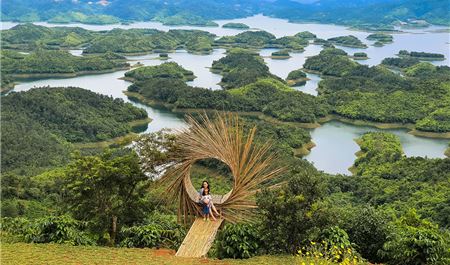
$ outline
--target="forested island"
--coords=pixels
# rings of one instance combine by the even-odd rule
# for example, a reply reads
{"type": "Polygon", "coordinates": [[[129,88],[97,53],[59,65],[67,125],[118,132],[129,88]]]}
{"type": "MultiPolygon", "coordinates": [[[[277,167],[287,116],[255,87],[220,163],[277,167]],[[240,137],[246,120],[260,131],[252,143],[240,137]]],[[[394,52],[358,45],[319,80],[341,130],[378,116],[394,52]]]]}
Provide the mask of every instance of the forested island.
{"type": "Polygon", "coordinates": [[[367,53],[361,52],[355,52],[352,57],[353,59],[358,60],[364,60],[368,59],[368,57],[367,53]]]}
{"type": "Polygon", "coordinates": [[[352,35],[348,35],[350,36],[343,36],[335,37],[327,39],[327,40],[333,44],[347,47],[358,48],[367,48],[367,45],[366,45],[360,40],[356,37],[352,35]]]}
{"type": "Polygon", "coordinates": [[[299,70],[294,70],[289,73],[286,79],[287,84],[291,86],[297,86],[304,85],[308,79],[306,73],[305,73],[301,70],[297,69],[299,70]]]}
{"type": "Polygon", "coordinates": [[[289,53],[291,51],[288,49],[283,49],[278,51],[272,52],[270,57],[273,59],[287,59],[291,57],[289,53]]]}
{"type": "Polygon", "coordinates": [[[235,23],[229,22],[231,23],[226,23],[223,25],[221,26],[224,28],[241,29],[247,29],[251,28],[247,25],[243,23],[235,23]]]}
{"type": "Polygon", "coordinates": [[[375,41],[374,46],[380,47],[393,42],[393,36],[385,33],[374,33],[367,36],[366,39],[375,41]]]}
{"type": "Polygon", "coordinates": [[[420,52],[413,51],[409,52],[405,50],[400,50],[398,54],[399,57],[413,58],[414,59],[423,60],[436,61],[443,60],[445,59],[445,55],[443,54],[434,53],[420,52]]]}
{"type": "Polygon", "coordinates": [[[82,57],[73,55],[66,51],[60,50],[50,50],[38,49],[30,54],[24,54],[8,50],[1,50],[1,56],[2,64],[1,73],[5,80],[2,79],[2,93],[14,87],[13,82],[15,80],[34,78],[65,77],[70,77],[78,75],[100,73],[128,69],[130,66],[126,61],[125,57],[112,53],[106,53],[99,55],[82,57]]]}

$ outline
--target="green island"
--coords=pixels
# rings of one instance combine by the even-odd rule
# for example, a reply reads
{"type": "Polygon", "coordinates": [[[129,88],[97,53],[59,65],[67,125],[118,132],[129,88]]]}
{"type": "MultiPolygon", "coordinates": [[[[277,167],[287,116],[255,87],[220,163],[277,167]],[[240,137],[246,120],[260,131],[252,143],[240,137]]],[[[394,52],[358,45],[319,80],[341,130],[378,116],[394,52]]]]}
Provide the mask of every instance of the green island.
{"type": "Polygon", "coordinates": [[[445,60],[445,55],[443,54],[435,53],[421,52],[417,52],[413,51],[409,52],[405,50],[400,50],[398,54],[399,57],[411,58],[420,60],[429,61],[436,61],[445,60]]]}
{"type": "Polygon", "coordinates": [[[144,81],[148,79],[162,78],[175,79],[180,79],[186,81],[191,81],[195,79],[193,72],[185,69],[176,63],[174,62],[166,62],[158,66],[145,66],[129,71],[125,73],[125,77],[124,79],[135,82],[140,81],[144,81]]]}
{"type": "Polygon", "coordinates": [[[410,67],[419,63],[421,62],[417,58],[403,57],[398,58],[392,57],[387,57],[389,58],[384,58],[381,63],[381,64],[394,69],[401,69],[405,68],[410,67]]]}
{"type": "Polygon", "coordinates": [[[146,112],[120,100],[97,94],[93,92],[79,88],[72,87],[64,88],[55,88],[46,87],[33,89],[25,92],[13,92],[2,98],[1,124],[3,153],[1,164],[3,172],[12,171],[33,173],[46,168],[63,164],[69,160],[69,154],[76,148],[76,144],[80,143],[99,142],[124,136],[132,133],[132,126],[149,123],[146,112]]]}
{"type": "Polygon", "coordinates": [[[276,51],[271,53],[271,54],[270,58],[275,59],[287,59],[291,57],[289,53],[291,51],[288,49],[281,49],[283,50],[276,51]]]}
{"type": "Polygon", "coordinates": [[[352,57],[353,59],[358,60],[364,60],[368,59],[368,57],[367,53],[361,52],[355,52],[352,57]]]}
{"type": "Polygon", "coordinates": [[[358,48],[367,48],[367,45],[365,44],[360,40],[356,37],[352,35],[347,35],[349,36],[343,36],[335,37],[327,39],[327,41],[332,43],[333,44],[347,47],[358,48]]]}
{"type": "Polygon", "coordinates": [[[349,59],[347,53],[341,49],[331,48],[327,48],[320,51],[319,55],[310,57],[306,60],[303,66],[304,69],[313,73],[319,73],[324,75],[333,76],[341,76],[359,64],[349,59]]]}
{"type": "Polygon", "coordinates": [[[75,56],[66,51],[60,50],[50,50],[38,49],[30,54],[24,54],[9,50],[2,50],[1,55],[2,65],[1,74],[6,77],[5,83],[2,80],[2,92],[13,88],[13,81],[34,78],[69,77],[86,74],[91,74],[109,72],[124,69],[128,69],[130,66],[126,61],[125,57],[112,53],[105,53],[100,55],[90,56],[75,56]]]}
{"type": "Polygon", "coordinates": [[[311,37],[308,32],[299,33],[293,36],[286,36],[277,38],[272,34],[268,32],[264,31],[246,31],[238,34],[234,36],[224,36],[214,41],[214,46],[224,48],[237,47],[251,49],[273,48],[277,48],[284,49],[282,48],[290,49],[297,52],[302,52],[305,46],[309,45],[309,39],[313,38],[311,37]]]}
{"type": "Polygon", "coordinates": [[[375,41],[374,46],[380,47],[386,45],[384,44],[392,43],[393,41],[393,36],[389,34],[383,33],[374,33],[367,36],[366,39],[370,40],[375,41]]]}
{"type": "Polygon", "coordinates": [[[294,70],[289,73],[286,79],[287,84],[291,86],[299,86],[304,85],[309,78],[307,78],[307,75],[302,70],[298,69],[296,70],[294,70]]]}
{"type": "Polygon", "coordinates": [[[231,23],[226,23],[221,26],[224,28],[241,29],[247,29],[251,28],[247,25],[243,23],[237,23],[229,22],[231,23]]]}
{"type": "Polygon", "coordinates": [[[237,88],[254,82],[261,78],[271,77],[272,78],[282,80],[269,72],[269,69],[261,57],[257,54],[243,50],[238,49],[236,50],[230,50],[227,56],[212,62],[211,72],[222,74],[221,84],[223,88],[227,89],[232,88],[237,88]]]}

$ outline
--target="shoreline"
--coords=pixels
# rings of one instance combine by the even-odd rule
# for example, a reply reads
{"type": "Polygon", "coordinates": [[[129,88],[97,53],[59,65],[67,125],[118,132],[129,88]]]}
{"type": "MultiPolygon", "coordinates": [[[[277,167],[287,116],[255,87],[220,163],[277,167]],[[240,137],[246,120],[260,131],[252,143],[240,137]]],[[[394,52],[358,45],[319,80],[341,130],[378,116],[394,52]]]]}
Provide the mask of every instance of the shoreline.
{"type": "Polygon", "coordinates": [[[118,71],[127,70],[131,68],[132,67],[116,67],[118,68],[109,69],[94,71],[82,71],[71,73],[43,73],[21,74],[10,74],[11,77],[20,80],[36,79],[36,80],[40,79],[53,78],[68,78],[86,75],[94,75],[99,74],[110,73],[118,71]]]}

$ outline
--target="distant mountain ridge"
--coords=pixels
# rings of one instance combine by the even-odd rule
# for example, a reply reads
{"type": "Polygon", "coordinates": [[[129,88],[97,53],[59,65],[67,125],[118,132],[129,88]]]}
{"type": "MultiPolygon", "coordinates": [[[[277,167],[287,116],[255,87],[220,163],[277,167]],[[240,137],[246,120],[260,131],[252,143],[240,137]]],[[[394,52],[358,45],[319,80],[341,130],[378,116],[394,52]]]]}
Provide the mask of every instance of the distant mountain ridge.
{"type": "Polygon", "coordinates": [[[354,25],[389,25],[395,22],[411,20],[424,20],[433,24],[450,25],[450,6],[448,1],[433,0],[429,1],[413,0],[352,0],[348,1],[328,0],[210,0],[181,0],[177,1],[163,0],[105,0],[99,1],[77,0],[35,0],[31,1],[9,0],[1,3],[2,8],[1,15],[2,21],[16,21],[21,22],[44,21],[63,23],[78,22],[92,24],[110,24],[119,22],[156,20],[162,22],[169,21],[173,23],[211,26],[210,20],[239,18],[261,13],[265,15],[297,21],[308,21],[354,25]]]}

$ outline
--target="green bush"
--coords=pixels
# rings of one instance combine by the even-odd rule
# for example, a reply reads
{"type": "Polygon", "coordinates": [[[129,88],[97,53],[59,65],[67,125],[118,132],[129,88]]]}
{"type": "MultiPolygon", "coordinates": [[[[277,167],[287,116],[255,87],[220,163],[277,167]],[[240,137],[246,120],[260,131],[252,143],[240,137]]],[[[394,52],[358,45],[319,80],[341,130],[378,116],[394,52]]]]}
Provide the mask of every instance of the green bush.
{"type": "Polygon", "coordinates": [[[145,247],[152,248],[156,247],[161,248],[166,248],[177,249],[180,245],[186,234],[186,230],[176,222],[176,218],[170,218],[171,216],[154,214],[146,224],[129,227],[122,227],[119,235],[120,239],[120,246],[125,247],[134,247],[143,248],[145,247]]]}
{"type": "Polygon", "coordinates": [[[316,239],[319,235],[321,230],[327,227],[334,222],[325,208],[320,203],[325,193],[324,179],[319,172],[313,168],[304,167],[301,171],[298,169],[293,169],[292,175],[286,176],[289,180],[283,189],[266,191],[263,192],[257,196],[257,202],[262,214],[262,236],[265,243],[265,248],[272,253],[289,253],[294,254],[311,239],[316,239]]]}
{"type": "Polygon", "coordinates": [[[350,218],[345,228],[348,233],[351,242],[356,244],[356,248],[360,254],[370,261],[375,262],[382,262],[383,260],[378,254],[378,250],[382,249],[383,245],[386,241],[389,231],[388,223],[390,219],[384,214],[371,207],[359,208],[350,218]]]}
{"type": "MultiPolygon", "coordinates": [[[[407,214],[396,221],[393,233],[391,233],[383,247],[381,253],[387,260],[387,264],[409,264],[413,265],[430,264],[449,264],[450,260],[450,246],[444,236],[437,226],[430,222],[420,218],[420,217],[415,210],[410,210],[407,214]]],[[[446,234],[448,237],[448,232],[446,234]]]]}
{"type": "Polygon", "coordinates": [[[75,220],[66,214],[61,216],[51,216],[30,221],[30,220],[23,218],[2,218],[2,231],[19,237],[22,241],[30,243],[63,243],[73,245],[95,245],[95,240],[90,235],[83,231],[85,227],[86,223],[75,220]]]}
{"type": "Polygon", "coordinates": [[[227,224],[219,233],[216,239],[216,245],[217,257],[221,259],[224,258],[249,258],[257,254],[260,249],[262,242],[258,231],[257,226],[250,224],[227,224]]]}

